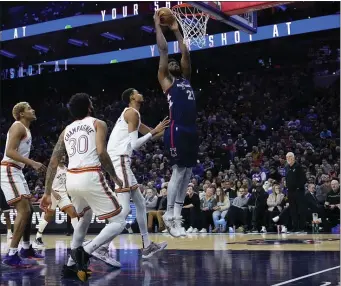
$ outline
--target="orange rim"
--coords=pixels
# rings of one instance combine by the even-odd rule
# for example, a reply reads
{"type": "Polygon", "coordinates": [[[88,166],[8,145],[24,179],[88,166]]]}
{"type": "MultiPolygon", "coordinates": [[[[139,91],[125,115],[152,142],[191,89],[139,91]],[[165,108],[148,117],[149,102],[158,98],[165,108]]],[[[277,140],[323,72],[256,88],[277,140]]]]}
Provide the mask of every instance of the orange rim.
{"type": "MultiPolygon", "coordinates": [[[[193,6],[187,3],[181,3],[183,4],[179,4],[172,7],[172,10],[178,8],[188,8],[193,7],[193,6]]],[[[203,15],[208,13],[202,12],[201,13],[189,14],[182,14],[185,16],[189,17],[194,16],[198,16],[203,15]]]]}

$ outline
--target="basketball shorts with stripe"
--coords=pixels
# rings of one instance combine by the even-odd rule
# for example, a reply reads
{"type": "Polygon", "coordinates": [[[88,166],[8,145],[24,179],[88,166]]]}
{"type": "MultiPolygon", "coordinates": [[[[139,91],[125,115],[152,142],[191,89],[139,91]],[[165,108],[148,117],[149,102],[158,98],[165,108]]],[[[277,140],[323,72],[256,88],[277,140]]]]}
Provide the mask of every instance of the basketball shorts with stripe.
{"type": "Polygon", "coordinates": [[[61,197],[58,201],[52,194],[51,197],[51,203],[50,210],[55,210],[57,206],[58,206],[61,211],[65,211],[65,209],[72,206],[72,204],[67,192],[65,191],[56,191],[56,193],[61,197]]]}
{"type": "Polygon", "coordinates": [[[99,219],[105,219],[113,217],[119,214],[122,210],[113,191],[109,187],[105,178],[101,171],[84,171],[77,169],[80,171],[74,172],[68,171],[66,177],[66,188],[68,193],[71,197],[71,200],[74,207],[79,216],[82,217],[87,210],[91,209],[99,219]]]}
{"type": "Polygon", "coordinates": [[[23,197],[30,198],[31,196],[27,183],[23,174],[22,170],[15,167],[9,165],[5,166],[6,165],[1,165],[0,178],[1,184],[1,188],[5,197],[6,201],[9,205],[21,200],[23,197]]]}
{"type": "Polygon", "coordinates": [[[195,167],[197,163],[198,153],[198,136],[196,130],[191,132],[184,130],[177,126],[171,126],[165,130],[164,135],[164,144],[165,154],[168,158],[171,166],[176,165],[180,167],[185,167],[189,168],[191,167],[195,167]]]}
{"type": "Polygon", "coordinates": [[[118,190],[118,186],[115,186],[115,191],[118,192],[128,192],[132,190],[136,190],[138,187],[138,183],[135,176],[132,171],[131,168],[131,160],[129,156],[116,156],[112,158],[111,159],[117,176],[121,179],[123,183],[123,188],[118,190]]]}

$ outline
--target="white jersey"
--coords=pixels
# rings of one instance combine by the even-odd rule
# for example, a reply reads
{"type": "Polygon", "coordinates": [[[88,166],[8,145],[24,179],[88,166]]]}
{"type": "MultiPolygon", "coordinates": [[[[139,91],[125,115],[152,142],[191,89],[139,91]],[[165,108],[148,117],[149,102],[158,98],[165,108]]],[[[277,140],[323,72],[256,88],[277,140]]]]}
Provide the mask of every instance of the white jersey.
{"type": "Polygon", "coordinates": [[[56,174],[52,184],[52,189],[56,191],[66,191],[66,175],[67,169],[64,165],[64,167],[59,167],[58,165],[56,174]]]}
{"type": "Polygon", "coordinates": [[[64,141],[67,152],[69,159],[68,169],[84,168],[86,167],[101,166],[99,159],[97,151],[96,142],[96,131],[95,124],[96,118],[90,117],[86,117],[81,120],[77,120],[72,123],[65,128],[64,141]]]}
{"type": "MultiPolygon", "coordinates": [[[[17,151],[20,155],[26,158],[28,158],[30,154],[31,145],[32,141],[32,138],[30,130],[23,125],[20,121],[16,121],[12,124],[22,124],[24,127],[26,131],[26,136],[22,138],[19,144],[17,151]]],[[[6,152],[5,153],[2,162],[9,162],[19,166],[22,168],[26,167],[25,166],[25,164],[21,162],[18,162],[6,156],[6,152]]],[[[7,133],[6,145],[5,150],[7,149],[7,146],[9,137],[9,133],[7,133]]]]}
{"type": "Polygon", "coordinates": [[[131,146],[128,129],[128,124],[124,118],[124,116],[125,112],[129,109],[133,109],[137,113],[139,117],[139,121],[138,128],[139,129],[141,123],[140,114],[136,109],[132,108],[125,108],[121,115],[117,121],[114,128],[111,133],[108,143],[107,150],[109,155],[112,159],[117,156],[119,156],[126,155],[130,157],[132,154],[133,150],[131,146]]]}

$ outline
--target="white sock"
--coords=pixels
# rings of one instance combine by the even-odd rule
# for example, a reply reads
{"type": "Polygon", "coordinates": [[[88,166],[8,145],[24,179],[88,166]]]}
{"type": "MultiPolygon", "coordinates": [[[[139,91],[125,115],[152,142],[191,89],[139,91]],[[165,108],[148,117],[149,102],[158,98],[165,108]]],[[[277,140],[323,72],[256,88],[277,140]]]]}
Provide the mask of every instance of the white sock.
{"type": "Polygon", "coordinates": [[[7,235],[10,235],[8,236],[12,235],[12,233],[11,229],[8,229],[7,231],[7,235]]]}
{"type": "Polygon", "coordinates": [[[38,233],[37,231],[36,238],[38,238],[42,237],[42,234],[48,223],[49,222],[44,219],[42,219],[39,224],[38,233]]]}
{"type": "Polygon", "coordinates": [[[146,234],[141,234],[142,238],[142,242],[143,248],[148,248],[150,246],[151,242],[149,238],[149,237],[148,233],[144,233],[146,234]]]}
{"type": "Polygon", "coordinates": [[[97,236],[89,243],[84,247],[84,249],[89,255],[101,246],[111,240],[122,232],[125,226],[125,222],[123,218],[124,217],[119,215],[117,216],[107,220],[111,221],[111,222],[105,226],[97,236]]]}
{"type": "Polygon", "coordinates": [[[183,203],[175,202],[174,209],[174,217],[178,218],[181,217],[181,211],[183,207],[183,203]]]}
{"type": "Polygon", "coordinates": [[[73,227],[74,231],[78,223],[78,218],[76,217],[71,219],[71,223],[73,227]]]}
{"type": "Polygon", "coordinates": [[[25,249],[29,249],[31,244],[30,245],[30,241],[27,242],[23,241],[22,247],[25,249]]]}
{"type": "Polygon", "coordinates": [[[8,251],[9,256],[11,256],[15,255],[18,250],[18,248],[9,248],[9,253],[8,251]]]}

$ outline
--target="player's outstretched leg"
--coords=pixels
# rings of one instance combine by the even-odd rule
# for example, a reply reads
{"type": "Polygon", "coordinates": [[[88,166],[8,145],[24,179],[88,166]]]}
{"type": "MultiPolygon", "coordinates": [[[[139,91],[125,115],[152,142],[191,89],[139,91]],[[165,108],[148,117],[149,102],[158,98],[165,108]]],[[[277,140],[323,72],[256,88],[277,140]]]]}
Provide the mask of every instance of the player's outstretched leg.
{"type": "Polygon", "coordinates": [[[172,174],[167,190],[167,210],[163,216],[163,219],[169,233],[174,237],[180,237],[180,235],[179,228],[176,227],[174,215],[174,207],[177,194],[178,190],[182,188],[183,179],[185,175],[186,171],[186,167],[179,167],[176,165],[174,165],[172,174]]]}
{"type": "Polygon", "coordinates": [[[180,188],[178,188],[174,207],[174,214],[175,224],[177,229],[181,236],[187,236],[184,227],[182,227],[182,222],[183,222],[181,214],[182,209],[184,201],[186,196],[187,190],[191,175],[192,175],[192,168],[186,168],[185,173],[182,179],[182,183],[180,188]]]}
{"type": "Polygon", "coordinates": [[[139,227],[142,238],[143,249],[142,250],[142,258],[147,259],[145,258],[149,258],[158,252],[163,250],[163,249],[167,247],[167,242],[155,243],[151,241],[150,241],[148,232],[146,212],[146,207],[145,200],[139,188],[136,190],[131,191],[131,197],[135,205],[136,209],[136,217],[139,227]]]}

